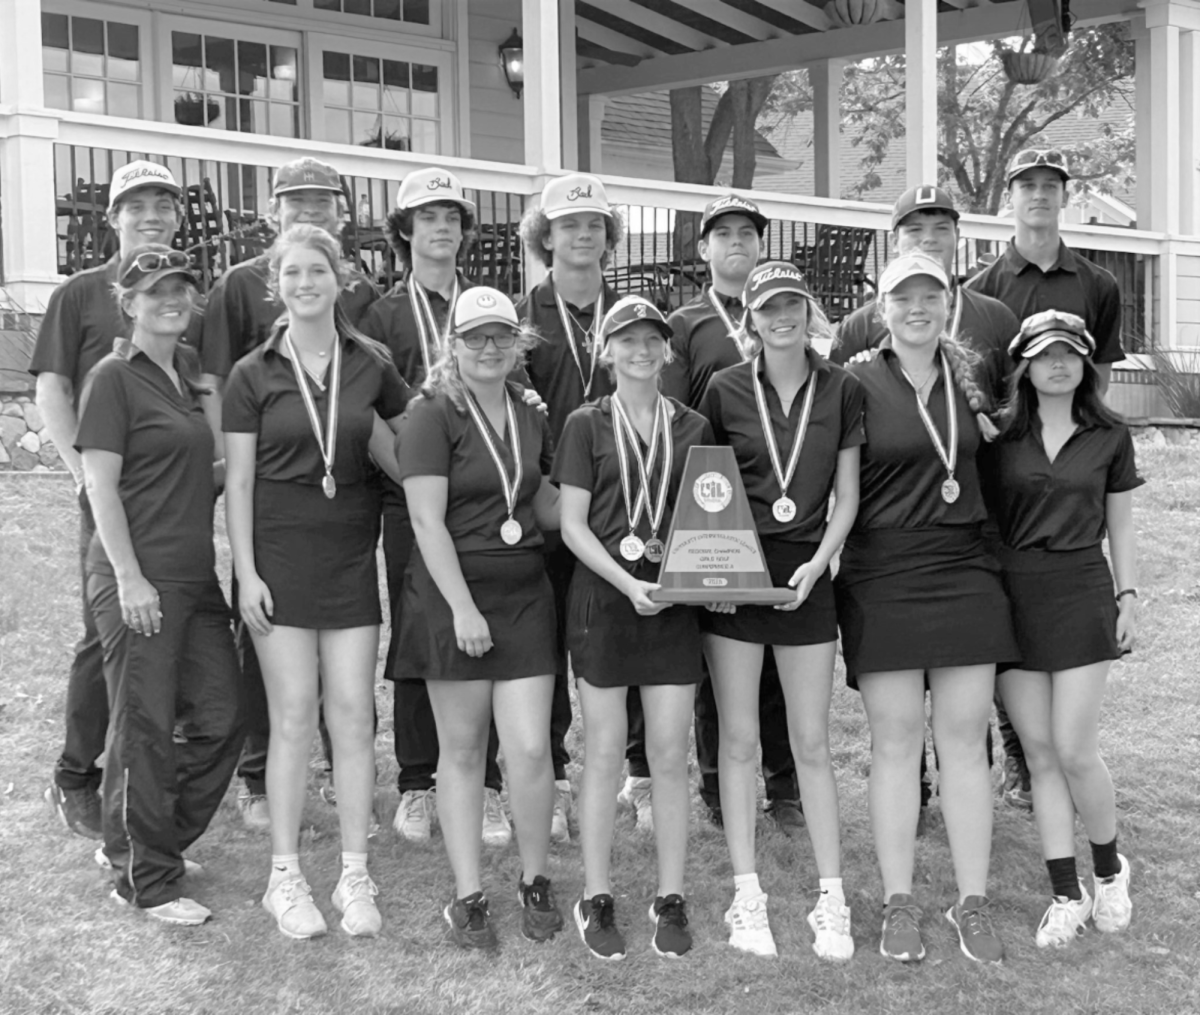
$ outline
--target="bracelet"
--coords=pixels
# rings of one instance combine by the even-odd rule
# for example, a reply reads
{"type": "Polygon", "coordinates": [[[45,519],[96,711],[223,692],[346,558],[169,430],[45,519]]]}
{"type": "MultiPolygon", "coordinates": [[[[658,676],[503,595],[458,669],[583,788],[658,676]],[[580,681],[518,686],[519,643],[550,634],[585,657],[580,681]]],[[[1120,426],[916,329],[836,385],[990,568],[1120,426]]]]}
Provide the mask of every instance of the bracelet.
{"type": "Polygon", "coordinates": [[[1123,597],[1130,595],[1137,599],[1138,594],[1136,588],[1128,588],[1120,591],[1116,594],[1116,599],[1119,603],[1123,597]]]}

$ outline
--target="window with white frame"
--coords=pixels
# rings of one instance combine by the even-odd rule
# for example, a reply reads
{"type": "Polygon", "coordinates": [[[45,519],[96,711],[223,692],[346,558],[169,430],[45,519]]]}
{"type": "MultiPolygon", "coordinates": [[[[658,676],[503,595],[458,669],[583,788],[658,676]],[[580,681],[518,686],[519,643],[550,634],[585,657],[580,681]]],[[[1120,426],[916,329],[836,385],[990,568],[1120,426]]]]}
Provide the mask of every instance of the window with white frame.
{"type": "Polygon", "coordinates": [[[430,25],[430,0],[313,0],[313,9],[372,17],[379,19],[425,25],[430,25]]]}
{"type": "Polygon", "coordinates": [[[325,47],[322,56],[321,96],[324,108],[324,139],[343,143],[433,154],[441,153],[441,113],[439,93],[439,69],[436,65],[347,52],[325,47]]]}
{"type": "Polygon", "coordinates": [[[141,35],[139,24],[43,11],[42,16],[43,73],[46,106],[51,107],[107,115],[139,118],[143,115],[142,100],[143,64],[140,51],[141,35]]]}

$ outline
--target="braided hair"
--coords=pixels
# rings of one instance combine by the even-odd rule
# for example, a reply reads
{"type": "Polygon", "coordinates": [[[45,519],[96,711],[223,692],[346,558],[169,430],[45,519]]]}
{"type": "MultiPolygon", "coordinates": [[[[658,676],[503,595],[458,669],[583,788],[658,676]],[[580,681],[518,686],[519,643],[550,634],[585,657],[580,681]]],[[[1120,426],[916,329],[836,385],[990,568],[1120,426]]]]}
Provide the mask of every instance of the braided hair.
{"type": "Polygon", "coordinates": [[[987,442],[992,440],[1000,433],[988,414],[991,407],[989,398],[976,380],[975,372],[980,360],[980,355],[947,332],[943,332],[939,339],[939,349],[946,357],[952,376],[970,407],[974,411],[981,434],[987,442]]]}

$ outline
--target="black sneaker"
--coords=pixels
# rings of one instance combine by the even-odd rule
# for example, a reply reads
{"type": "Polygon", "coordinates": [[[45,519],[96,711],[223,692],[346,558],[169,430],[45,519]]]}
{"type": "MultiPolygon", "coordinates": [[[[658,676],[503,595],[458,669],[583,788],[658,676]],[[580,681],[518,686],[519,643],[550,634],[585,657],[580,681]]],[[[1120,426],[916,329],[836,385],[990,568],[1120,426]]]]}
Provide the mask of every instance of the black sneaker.
{"type": "Polygon", "coordinates": [[[650,919],[655,923],[656,928],[652,941],[655,952],[662,957],[679,958],[692,947],[692,937],[687,928],[688,921],[685,910],[685,900],[679,894],[672,894],[665,897],[657,897],[649,910],[650,919]]]}
{"type": "Polygon", "coordinates": [[[800,800],[774,800],[765,809],[766,814],[773,818],[779,830],[789,837],[797,834],[805,828],[805,821],[800,800]]]}
{"type": "Polygon", "coordinates": [[[573,908],[574,917],[581,939],[595,957],[611,961],[624,959],[626,955],[625,941],[615,923],[614,899],[610,894],[598,894],[591,899],[581,898],[573,908]]]}
{"type": "Polygon", "coordinates": [[[101,840],[103,836],[99,793],[94,788],[72,789],[64,789],[53,783],[44,793],[44,799],[65,827],[73,833],[90,839],[101,840]]]}
{"type": "Polygon", "coordinates": [[[481,891],[462,899],[455,899],[445,907],[444,916],[450,928],[452,940],[461,948],[488,949],[497,947],[498,943],[494,930],[490,922],[487,900],[481,891]]]}
{"type": "Polygon", "coordinates": [[[551,939],[565,924],[557,906],[554,892],[549,879],[542,875],[536,875],[528,886],[520,879],[518,887],[518,901],[523,908],[522,917],[522,933],[528,939],[539,942],[551,939]]]}

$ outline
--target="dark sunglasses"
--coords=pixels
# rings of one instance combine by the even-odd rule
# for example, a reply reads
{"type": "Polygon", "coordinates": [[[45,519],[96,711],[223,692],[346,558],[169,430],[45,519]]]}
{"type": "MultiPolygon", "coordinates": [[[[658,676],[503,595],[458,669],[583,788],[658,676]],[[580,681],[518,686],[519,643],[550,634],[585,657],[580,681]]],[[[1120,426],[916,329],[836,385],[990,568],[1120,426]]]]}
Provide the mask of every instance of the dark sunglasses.
{"type": "Polygon", "coordinates": [[[1029,149],[1018,153],[1013,159],[1011,165],[1011,169],[1045,166],[1066,170],[1066,159],[1062,152],[1054,149],[1029,149]]]}
{"type": "Polygon", "coordinates": [[[497,350],[506,350],[514,347],[517,341],[517,333],[509,332],[504,334],[487,334],[483,335],[473,334],[459,336],[459,339],[467,349],[474,351],[481,351],[490,339],[497,350]]]}
{"type": "Polygon", "coordinates": [[[150,274],[165,268],[180,269],[191,275],[191,259],[185,252],[172,250],[168,252],[146,251],[136,257],[121,277],[120,284],[128,289],[150,274]]]}

